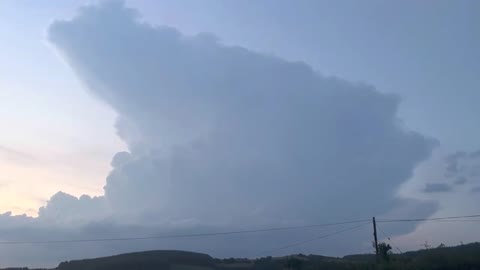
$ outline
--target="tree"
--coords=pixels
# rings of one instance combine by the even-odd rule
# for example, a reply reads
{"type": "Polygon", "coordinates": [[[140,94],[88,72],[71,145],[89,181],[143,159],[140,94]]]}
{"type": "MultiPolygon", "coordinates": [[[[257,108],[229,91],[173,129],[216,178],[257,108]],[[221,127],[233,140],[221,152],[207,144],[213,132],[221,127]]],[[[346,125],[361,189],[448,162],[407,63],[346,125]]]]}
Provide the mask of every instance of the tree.
{"type": "Polygon", "coordinates": [[[393,248],[390,245],[382,242],[378,244],[378,248],[380,257],[385,261],[389,261],[390,257],[389,259],[390,250],[393,248]]]}

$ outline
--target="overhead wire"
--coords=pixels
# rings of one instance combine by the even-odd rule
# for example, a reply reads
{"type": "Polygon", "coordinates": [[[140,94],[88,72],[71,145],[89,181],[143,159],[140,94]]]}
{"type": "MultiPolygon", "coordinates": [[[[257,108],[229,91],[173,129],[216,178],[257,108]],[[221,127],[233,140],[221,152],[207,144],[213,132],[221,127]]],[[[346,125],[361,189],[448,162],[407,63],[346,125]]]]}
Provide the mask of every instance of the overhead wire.
{"type": "MultiPolygon", "coordinates": [[[[160,239],[186,238],[195,237],[219,236],[226,235],[245,234],[267,232],[281,231],[301,229],[320,227],[335,226],[367,222],[369,223],[371,219],[363,219],[361,220],[355,220],[340,222],[315,224],[311,225],[295,226],[270,228],[247,230],[229,231],[205,233],[183,234],[156,236],[130,237],[106,238],[74,239],[58,240],[46,240],[4,241],[0,241],[0,245],[38,244],[82,243],[89,242],[102,242],[125,241],[160,239]]],[[[426,218],[404,219],[377,219],[377,223],[411,222],[434,221],[457,222],[479,222],[479,219],[468,219],[471,218],[480,218],[480,214],[474,215],[452,216],[446,217],[426,218]]],[[[297,243],[293,243],[293,246],[330,236],[330,234],[329,234],[297,243]]],[[[345,231],[362,226],[366,224],[345,229],[345,231]]],[[[344,232],[343,230],[331,234],[333,235],[344,232]]],[[[286,246],[281,249],[290,247],[291,245],[286,246]]]]}
{"type": "Polygon", "coordinates": [[[216,232],[208,233],[186,234],[169,235],[159,236],[132,237],[110,238],[100,238],[80,239],[58,240],[48,240],[26,241],[6,241],[0,242],[0,245],[34,244],[49,244],[72,243],[100,242],[127,241],[161,239],[184,238],[197,237],[216,236],[227,235],[244,234],[266,232],[311,228],[320,227],[336,226],[341,225],[359,223],[369,221],[367,220],[354,220],[342,222],[327,223],[299,226],[282,227],[261,229],[232,231],[216,232]]]}
{"type": "Polygon", "coordinates": [[[268,250],[258,253],[255,257],[268,253],[272,253],[275,252],[289,248],[311,242],[325,238],[342,233],[360,228],[370,223],[368,222],[369,223],[364,223],[362,224],[337,231],[327,234],[326,234],[305,240],[295,242],[276,248],[268,250]]]}
{"type": "Polygon", "coordinates": [[[446,217],[426,218],[406,219],[377,219],[377,222],[383,223],[390,222],[412,222],[431,221],[450,220],[455,220],[463,218],[476,218],[480,217],[480,213],[475,215],[453,216],[446,217]]]}

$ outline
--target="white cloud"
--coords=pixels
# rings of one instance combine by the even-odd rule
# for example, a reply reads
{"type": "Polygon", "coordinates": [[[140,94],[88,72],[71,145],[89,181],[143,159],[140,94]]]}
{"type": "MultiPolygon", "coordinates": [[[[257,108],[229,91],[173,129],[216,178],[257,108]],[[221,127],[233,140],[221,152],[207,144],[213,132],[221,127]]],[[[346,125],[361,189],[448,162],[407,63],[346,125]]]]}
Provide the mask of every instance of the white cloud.
{"type": "Polygon", "coordinates": [[[79,198],[62,192],[59,192],[52,196],[45,206],[40,208],[38,213],[39,215],[39,220],[52,224],[56,224],[68,226],[78,226],[87,224],[94,220],[100,220],[108,216],[108,208],[103,197],[91,197],[87,195],[84,195],[79,198]]]}

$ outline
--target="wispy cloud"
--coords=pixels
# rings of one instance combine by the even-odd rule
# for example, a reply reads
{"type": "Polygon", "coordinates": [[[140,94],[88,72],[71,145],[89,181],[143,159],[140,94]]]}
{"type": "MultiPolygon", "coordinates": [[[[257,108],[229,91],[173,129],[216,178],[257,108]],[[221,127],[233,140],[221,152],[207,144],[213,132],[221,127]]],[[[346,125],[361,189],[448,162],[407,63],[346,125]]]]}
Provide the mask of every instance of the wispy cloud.
{"type": "Polygon", "coordinates": [[[32,155],[31,154],[20,151],[4,146],[0,145],[0,157],[4,158],[5,160],[26,165],[30,165],[34,164],[38,162],[38,159],[32,155]]]}

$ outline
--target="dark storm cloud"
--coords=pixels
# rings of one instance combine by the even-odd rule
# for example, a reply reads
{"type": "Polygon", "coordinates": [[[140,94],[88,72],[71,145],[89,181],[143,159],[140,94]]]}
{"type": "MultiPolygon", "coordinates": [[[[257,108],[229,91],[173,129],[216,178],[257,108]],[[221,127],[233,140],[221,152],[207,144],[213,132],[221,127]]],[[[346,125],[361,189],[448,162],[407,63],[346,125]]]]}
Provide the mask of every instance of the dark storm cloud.
{"type": "Polygon", "coordinates": [[[470,153],[470,157],[476,159],[476,158],[480,158],[480,150],[470,153]]]}
{"type": "Polygon", "coordinates": [[[480,186],[476,186],[478,187],[473,187],[471,190],[472,193],[479,193],[480,191],[480,186]]]}
{"type": "Polygon", "coordinates": [[[452,187],[450,185],[443,183],[427,183],[424,188],[423,191],[423,192],[428,193],[437,193],[448,192],[452,191],[452,187]]]}
{"type": "Polygon", "coordinates": [[[457,185],[463,185],[467,183],[468,181],[468,179],[467,178],[462,176],[463,177],[458,177],[457,180],[455,180],[454,184],[457,185]]]}
{"type": "Polygon", "coordinates": [[[450,155],[445,158],[445,175],[446,177],[455,179],[454,184],[463,184],[467,183],[467,176],[468,178],[468,182],[473,182],[477,181],[480,174],[480,151],[467,152],[463,151],[459,151],[450,155]]]}
{"type": "Polygon", "coordinates": [[[454,174],[458,173],[459,169],[458,167],[460,161],[468,156],[466,152],[462,151],[458,151],[446,157],[446,172],[449,174],[454,174]]]}
{"type": "MultiPolygon", "coordinates": [[[[61,236],[76,235],[80,237],[127,234],[156,234],[181,230],[193,231],[286,226],[362,218],[391,213],[418,213],[426,217],[435,211],[435,205],[396,197],[395,192],[400,185],[410,178],[415,167],[429,157],[436,142],[404,127],[397,117],[399,97],[378,92],[373,86],[322,76],[305,63],[292,62],[254,52],[244,48],[223,46],[213,35],[184,36],[174,28],[153,26],[138,21],[136,12],[126,8],[119,2],[110,1],[97,6],[84,7],[73,20],[54,22],[49,29],[48,37],[91,92],[118,112],[117,133],[127,143],[129,151],[117,153],[112,160],[113,169],[107,177],[104,196],[95,198],[86,197],[76,198],[61,192],[52,198],[31,227],[53,223],[63,229],[61,236]],[[63,224],[84,224],[73,230],[63,224]]],[[[222,256],[250,256],[255,252],[317,234],[309,231],[282,235],[263,235],[252,238],[238,237],[231,246],[231,239],[186,240],[174,247],[203,251],[222,256]]],[[[329,246],[330,253],[343,254],[352,241],[368,241],[370,234],[360,233],[329,246]]],[[[96,255],[122,251],[122,245],[99,244],[96,255]]],[[[149,244],[130,243],[128,250],[152,248],[149,244]]],[[[413,230],[413,224],[397,228],[396,234],[413,230]]],[[[53,258],[46,250],[43,258],[53,258]]]]}

